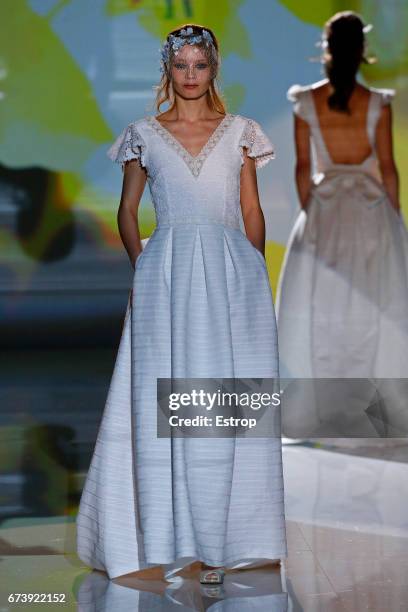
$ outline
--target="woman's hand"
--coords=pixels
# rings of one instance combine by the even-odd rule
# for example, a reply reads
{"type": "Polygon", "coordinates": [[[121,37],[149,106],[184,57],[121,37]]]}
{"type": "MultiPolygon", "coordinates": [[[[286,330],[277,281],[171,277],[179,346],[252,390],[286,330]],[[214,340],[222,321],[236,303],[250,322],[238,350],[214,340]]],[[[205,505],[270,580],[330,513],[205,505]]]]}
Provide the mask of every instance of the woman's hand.
{"type": "Polygon", "coordinates": [[[136,267],[138,258],[140,257],[143,251],[143,248],[141,248],[141,249],[137,255],[135,260],[132,263],[133,268],[135,271],[136,267]]]}
{"type": "Polygon", "coordinates": [[[306,198],[300,205],[301,205],[301,209],[307,213],[310,206],[310,202],[312,195],[311,189],[306,198]]]}

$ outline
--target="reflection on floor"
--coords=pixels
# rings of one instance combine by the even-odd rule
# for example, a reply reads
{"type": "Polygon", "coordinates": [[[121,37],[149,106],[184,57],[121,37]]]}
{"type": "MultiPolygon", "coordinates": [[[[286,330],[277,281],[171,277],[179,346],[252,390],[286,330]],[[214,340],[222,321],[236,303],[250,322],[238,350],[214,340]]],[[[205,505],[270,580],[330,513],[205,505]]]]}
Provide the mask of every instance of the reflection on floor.
{"type": "Polygon", "coordinates": [[[291,444],[287,440],[284,449],[285,491],[289,556],[281,569],[248,570],[227,574],[223,589],[206,593],[195,579],[186,579],[174,584],[163,585],[133,580],[123,584],[111,581],[101,572],[90,572],[75,555],[75,522],[64,517],[33,519],[11,519],[3,522],[0,534],[0,611],[34,609],[91,611],[104,610],[122,612],[184,610],[238,611],[346,611],[395,612],[408,610],[408,440],[324,440],[291,444]],[[67,604],[8,604],[9,593],[65,593],[67,604]]]}

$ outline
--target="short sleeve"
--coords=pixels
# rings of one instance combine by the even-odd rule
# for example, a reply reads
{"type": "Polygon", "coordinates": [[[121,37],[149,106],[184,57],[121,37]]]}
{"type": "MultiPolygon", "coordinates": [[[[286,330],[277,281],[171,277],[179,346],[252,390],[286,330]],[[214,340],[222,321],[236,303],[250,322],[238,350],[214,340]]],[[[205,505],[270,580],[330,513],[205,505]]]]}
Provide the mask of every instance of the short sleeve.
{"type": "Polygon", "coordinates": [[[393,89],[380,89],[379,92],[381,96],[381,106],[385,106],[391,103],[395,95],[396,91],[393,89]]]}
{"type": "Polygon", "coordinates": [[[252,119],[246,119],[246,125],[240,138],[239,145],[241,152],[242,165],[244,162],[243,148],[247,149],[247,155],[255,160],[256,169],[262,167],[275,157],[274,147],[257,122],[252,119]]]}
{"type": "Polygon", "coordinates": [[[146,144],[140,133],[134,123],[130,123],[117,138],[108,150],[107,153],[108,157],[113,161],[122,165],[122,173],[124,170],[125,163],[133,159],[140,159],[141,166],[145,167],[146,163],[145,158],[146,144]]]}
{"type": "Polygon", "coordinates": [[[303,120],[307,121],[307,102],[305,98],[305,94],[306,88],[298,84],[294,84],[288,89],[286,94],[288,101],[292,102],[293,106],[293,112],[303,120]]]}

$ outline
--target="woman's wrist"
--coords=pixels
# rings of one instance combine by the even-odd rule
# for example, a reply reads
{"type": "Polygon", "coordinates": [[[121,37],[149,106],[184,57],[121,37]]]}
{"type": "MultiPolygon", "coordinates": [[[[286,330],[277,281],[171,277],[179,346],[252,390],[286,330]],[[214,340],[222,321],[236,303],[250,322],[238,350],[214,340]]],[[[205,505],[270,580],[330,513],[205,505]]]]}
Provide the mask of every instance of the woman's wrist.
{"type": "Polygon", "coordinates": [[[299,194],[300,206],[302,210],[306,210],[308,206],[309,201],[311,197],[312,189],[313,184],[309,181],[307,187],[305,184],[302,190],[299,194]]]}
{"type": "Polygon", "coordinates": [[[307,195],[307,197],[302,200],[304,201],[301,201],[301,207],[303,210],[307,210],[309,201],[310,199],[310,191],[307,195]]]}

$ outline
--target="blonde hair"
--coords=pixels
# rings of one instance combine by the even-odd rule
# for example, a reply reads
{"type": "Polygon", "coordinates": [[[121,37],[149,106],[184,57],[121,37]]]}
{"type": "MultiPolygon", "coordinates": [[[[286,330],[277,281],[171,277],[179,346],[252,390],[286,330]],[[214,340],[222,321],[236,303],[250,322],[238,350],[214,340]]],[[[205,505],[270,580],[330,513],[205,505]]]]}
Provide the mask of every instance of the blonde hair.
{"type": "MultiPolygon", "coordinates": [[[[156,91],[156,97],[155,104],[157,112],[160,112],[160,107],[166,102],[170,102],[169,111],[175,106],[175,98],[171,80],[167,70],[164,70],[159,85],[155,87],[156,91]]],[[[226,104],[219,90],[216,79],[221,61],[218,58],[218,62],[207,93],[207,101],[209,108],[222,114],[226,114],[227,111],[226,104]]],[[[185,28],[192,28],[194,35],[200,35],[203,29],[207,30],[211,34],[218,57],[219,58],[219,44],[213,32],[210,28],[202,26],[198,24],[185,24],[167,34],[166,40],[169,40],[170,35],[179,35],[180,31],[185,28]]],[[[196,43],[196,46],[202,48],[207,54],[207,50],[204,43],[196,43]]]]}

